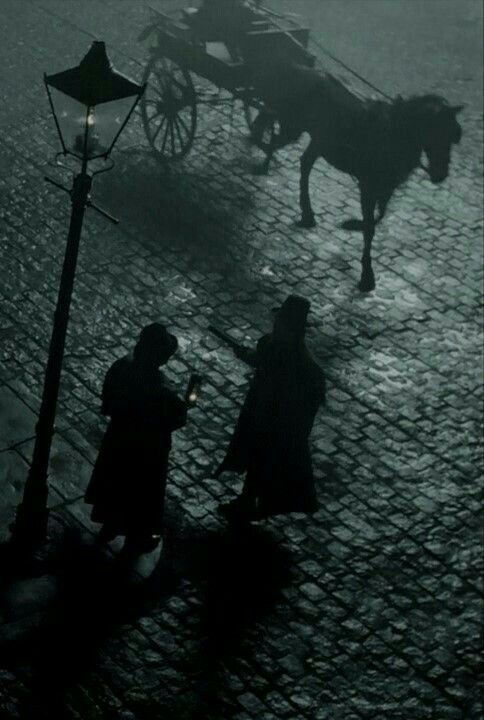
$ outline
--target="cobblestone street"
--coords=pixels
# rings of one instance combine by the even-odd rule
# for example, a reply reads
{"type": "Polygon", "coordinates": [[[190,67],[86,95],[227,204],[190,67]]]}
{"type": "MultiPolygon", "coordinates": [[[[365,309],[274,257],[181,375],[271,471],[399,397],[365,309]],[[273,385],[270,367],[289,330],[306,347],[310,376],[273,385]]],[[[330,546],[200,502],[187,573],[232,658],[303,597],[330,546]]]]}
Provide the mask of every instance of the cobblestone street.
{"type": "MultiPolygon", "coordinates": [[[[341,222],[361,214],[356,183],[319,159],[310,184],[318,226],[313,229],[297,229],[300,143],[278,152],[267,177],[252,173],[264,155],[247,143],[247,130],[240,102],[200,105],[196,141],[189,156],[166,168],[151,155],[139,115],[133,117],[113,154],[115,169],[93,180],[93,200],[121,220],[115,227],[90,209],[86,214],[70,320],[49,479],[52,526],[89,536],[97,530],[82,499],[105,427],[99,408],[102,380],[112,361],[131,350],[142,326],[157,319],[169,325],[180,339],[180,350],[167,367],[167,376],[181,395],[192,370],[204,375],[202,398],[183,429],[175,433],[168,487],[168,519],[173,539],[173,569],[162,568],[148,588],[119,599],[120,613],[107,606],[117,600],[107,557],[92,577],[85,568],[64,584],[77,596],[68,638],[53,633],[59,656],[48,672],[58,672],[63,713],[70,720],[482,720],[483,519],[482,514],[482,6],[478,0],[272,0],[271,7],[309,18],[314,38],[389,95],[435,93],[462,105],[463,141],[455,148],[447,181],[434,187],[421,169],[395,195],[374,240],[375,291],[364,295],[357,290],[362,244],[360,233],[342,230],[341,222]],[[283,516],[254,526],[245,537],[231,538],[216,509],[221,500],[230,500],[241,486],[238,476],[210,477],[227,445],[248,385],[248,369],[207,330],[212,323],[250,346],[271,327],[271,310],[293,291],[311,300],[308,346],[327,374],[329,400],[316,419],[311,445],[321,509],[312,517],[283,516]],[[76,644],[93,644],[89,665],[76,667],[76,644]]],[[[115,67],[140,82],[148,49],[136,39],[150,19],[148,4],[161,10],[191,3],[156,0],[1,0],[0,199],[0,532],[5,536],[21,496],[31,455],[70,211],[68,196],[43,181],[45,174],[70,184],[70,176],[53,166],[57,137],[43,86],[43,75],[77,64],[94,39],[103,39],[115,67]]],[[[38,676],[50,641],[42,634],[33,654],[8,654],[0,664],[0,720],[18,719],[38,676]]],[[[362,96],[373,92],[330,60],[322,63],[362,96]]],[[[198,92],[215,100],[216,89],[195,78],[198,92]]]]}

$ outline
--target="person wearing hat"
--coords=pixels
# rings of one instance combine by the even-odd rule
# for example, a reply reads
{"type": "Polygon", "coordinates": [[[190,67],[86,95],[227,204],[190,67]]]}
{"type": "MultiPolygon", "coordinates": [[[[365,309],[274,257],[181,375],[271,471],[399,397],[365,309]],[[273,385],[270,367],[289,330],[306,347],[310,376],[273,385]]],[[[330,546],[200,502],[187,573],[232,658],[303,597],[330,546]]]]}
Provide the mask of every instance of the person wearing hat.
{"type": "Polygon", "coordinates": [[[91,520],[103,524],[97,539],[99,543],[107,542],[119,535],[126,535],[125,548],[143,553],[154,549],[158,543],[163,529],[163,511],[172,432],[182,427],[186,422],[188,404],[166,386],[160,367],[167,363],[178,347],[177,339],[161,323],[152,323],[142,329],[133,353],[115,361],[107,373],[102,390],[102,413],[110,418],[85,497],[87,503],[92,504],[91,520]]]}
{"type": "Polygon", "coordinates": [[[230,520],[248,521],[291,512],[312,513],[317,510],[317,503],[308,441],[317,410],[325,401],[325,378],[322,370],[310,355],[305,344],[305,332],[310,303],[300,296],[290,295],[274,313],[273,331],[259,340],[255,352],[243,347],[235,351],[238,357],[256,369],[225,457],[215,474],[216,478],[225,471],[245,473],[245,479],[241,495],[231,502],[220,506],[220,512],[230,520]]]}

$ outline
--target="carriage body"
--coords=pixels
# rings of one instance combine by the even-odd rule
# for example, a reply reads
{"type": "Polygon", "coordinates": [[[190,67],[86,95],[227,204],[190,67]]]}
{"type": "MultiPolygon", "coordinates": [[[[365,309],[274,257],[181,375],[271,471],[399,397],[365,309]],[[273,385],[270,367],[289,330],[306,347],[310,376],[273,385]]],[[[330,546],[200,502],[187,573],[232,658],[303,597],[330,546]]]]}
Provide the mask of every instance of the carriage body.
{"type": "Polygon", "coordinates": [[[203,25],[197,22],[200,11],[187,7],[174,16],[154,11],[151,23],[138,38],[149,43],[149,57],[143,80],[147,85],[141,108],[145,132],[152,148],[160,160],[175,160],[183,158],[189,151],[194,141],[197,121],[197,105],[201,105],[201,98],[197,96],[192,76],[197,76],[230,93],[233,98],[242,101],[246,120],[250,127],[256,113],[263,108],[263,101],[255,92],[251,82],[253,69],[277,57],[282,60],[312,67],[316,58],[308,51],[309,29],[292,20],[260,7],[237,32],[225,33],[220,26],[211,28],[210,24],[203,25]]]}

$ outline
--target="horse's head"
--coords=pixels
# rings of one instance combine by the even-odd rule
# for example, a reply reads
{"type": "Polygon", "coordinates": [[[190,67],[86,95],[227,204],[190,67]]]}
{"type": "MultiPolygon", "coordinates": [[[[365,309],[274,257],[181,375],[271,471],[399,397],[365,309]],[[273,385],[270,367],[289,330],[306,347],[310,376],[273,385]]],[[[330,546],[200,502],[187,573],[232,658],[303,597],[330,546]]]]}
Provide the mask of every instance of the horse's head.
{"type": "Polygon", "coordinates": [[[423,148],[428,161],[427,166],[423,166],[427,172],[432,183],[438,184],[444,181],[448,175],[452,144],[458,144],[462,136],[462,129],[457,120],[457,114],[462,110],[464,106],[450,106],[443,99],[436,97],[430,97],[428,102],[423,141],[423,148]]]}

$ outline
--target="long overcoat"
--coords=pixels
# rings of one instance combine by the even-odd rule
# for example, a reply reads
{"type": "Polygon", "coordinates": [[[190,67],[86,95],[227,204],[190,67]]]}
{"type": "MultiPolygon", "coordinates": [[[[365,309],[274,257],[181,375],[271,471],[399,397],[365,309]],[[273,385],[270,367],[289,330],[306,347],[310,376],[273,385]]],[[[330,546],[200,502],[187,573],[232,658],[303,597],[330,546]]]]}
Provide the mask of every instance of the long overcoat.
{"type": "Polygon", "coordinates": [[[256,512],[259,517],[295,512],[312,513],[317,509],[313,472],[308,441],[317,410],[325,400],[325,378],[322,370],[310,356],[302,343],[289,347],[279,345],[269,334],[259,341],[252,363],[256,368],[230,444],[221,469],[246,474],[245,486],[251,495],[256,497],[256,512]]]}
{"type": "Polygon", "coordinates": [[[105,378],[102,396],[102,413],[110,417],[110,422],[104,437],[86,494],[86,502],[93,505],[91,518],[96,522],[107,523],[117,534],[124,535],[138,532],[156,534],[161,532],[163,524],[163,514],[169,454],[171,446],[171,433],[186,423],[186,405],[173,391],[166,387],[162,373],[156,369],[147,369],[131,356],[127,356],[113,363],[105,378]]]}

